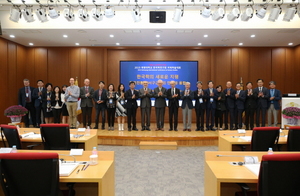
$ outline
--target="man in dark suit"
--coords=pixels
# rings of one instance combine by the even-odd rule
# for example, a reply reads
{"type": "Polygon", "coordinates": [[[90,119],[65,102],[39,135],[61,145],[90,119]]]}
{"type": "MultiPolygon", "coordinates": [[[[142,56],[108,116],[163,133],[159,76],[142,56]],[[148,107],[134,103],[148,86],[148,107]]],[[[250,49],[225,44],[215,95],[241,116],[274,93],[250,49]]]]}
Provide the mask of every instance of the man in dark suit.
{"type": "Polygon", "coordinates": [[[96,112],[96,116],[95,125],[94,129],[98,129],[99,117],[101,111],[102,121],[102,130],[106,129],[105,128],[105,120],[106,116],[105,113],[107,107],[106,103],[107,99],[107,90],[104,89],[105,84],[104,81],[100,81],[99,84],[99,89],[95,91],[93,97],[95,104],[96,112]]]}
{"type": "Polygon", "coordinates": [[[42,120],[41,117],[41,113],[43,113],[43,119],[44,117],[44,110],[42,108],[42,96],[43,92],[45,94],[47,90],[44,88],[44,84],[43,80],[39,80],[38,79],[37,84],[38,87],[33,90],[33,98],[35,101],[34,100],[34,105],[36,113],[36,126],[39,127],[42,122],[45,122],[45,120],[42,120]]]}
{"type": "Polygon", "coordinates": [[[272,126],[272,115],[273,113],[274,122],[273,126],[276,127],[278,122],[278,110],[279,110],[281,106],[280,105],[280,101],[282,97],[281,94],[280,90],[276,89],[276,83],[275,81],[271,81],[269,82],[270,92],[270,97],[268,103],[268,126],[272,126]]]}
{"type": "Polygon", "coordinates": [[[232,130],[234,129],[235,119],[235,96],[236,92],[235,89],[232,88],[232,84],[231,81],[229,81],[226,83],[226,87],[228,87],[223,91],[225,95],[226,100],[225,101],[226,110],[225,111],[225,126],[224,130],[227,130],[228,128],[228,119],[230,115],[230,130],[232,130]]]}
{"type": "Polygon", "coordinates": [[[206,126],[207,130],[211,130],[214,131],[216,130],[214,127],[215,114],[216,106],[216,102],[218,98],[217,94],[218,94],[216,89],[213,88],[214,83],[212,82],[214,81],[208,81],[208,89],[205,90],[206,102],[206,126]]]}
{"type": "Polygon", "coordinates": [[[89,79],[85,79],[84,82],[84,86],[80,88],[80,93],[81,103],[80,105],[82,112],[83,127],[90,127],[91,125],[91,117],[93,105],[93,101],[94,88],[89,86],[90,85],[90,81],[89,79]],[[87,124],[86,122],[87,120],[87,124]]]}
{"type": "Polygon", "coordinates": [[[34,127],[36,126],[36,120],[34,104],[34,100],[33,95],[34,87],[32,87],[30,86],[30,82],[28,79],[24,79],[23,81],[24,87],[23,87],[19,89],[18,98],[18,105],[20,105],[24,107],[28,110],[28,112],[24,117],[24,119],[25,127],[29,127],[30,121],[31,120],[34,127]],[[29,117],[30,115],[30,119],[29,121],[29,117]]]}
{"type": "Polygon", "coordinates": [[[256,126],[259,127],[260,127],[260,114],[262,115],[262,119],[261,124],[262,127],[265,127],[265,123],[266,113],[268,106],[268,101],[270,97],[270,95],[269,90],[265,87],[263,87],[263,81],[262,79],[258,79],[257,82],[258,87],[254,89],[254,93],[255,92],[258,94],[257,99],[256,119],[256,126]]]}
{"type": "Polygon", "coordinates": [[[183,131],[191,131],[191,120],[192,116],[193,102],[192,104],[193,97],[193,93],[190,89],[190,82],[186,82],[185,85],[185,90],[181,93],[182,105],[181,105],[183,116],[183,124],[184,128],[183,131]],[[187,119],[187,123],[186,121],[187,119]]]}
{"type": "Polygon", "coordinates": [[[252,82],[248,82],[246,85],[246,89],[247,88],[245,91],[246,96],[245,105],[245,122],[246,130],[249,130],[249,119],[250,121],[250,130],[253,130],[254,126],[254,116],[256,108],[257,103],[256,98],[257,100],[257,94],[252,88],[252,82]]]}
{"type": "Polygon", "coordinates": [[[236,98],[235,105],[235,115],[236,129],[241,129],[242,127],[242,114],[244,110],[244,104],[246,97],[245,91],[241,90],[241,83],[237,83],[236,85],[236,89],[235,100],[236,98]]]}
{"type": "Polygon", "coordinates": [[[142,127],[142,131],[146,130],[150,131],[150,125],[151,107],[151,103],[152,91],[149,87],[148,89],[148,83],[149,82],[145,81],[143,83],[143,89],[142,87],[139,91],[139,96],[141,100],[140,106],[141,110],[142,120],[141,119],[142,127]]]}
{"type": "Polygon", "coordinates": [[[135,130],[133,131],[138,131],[137,127],[136,126],[136,112],[138,107],[136,99],[137,100],[139,97],[139,91],[135,90],[135,82],[131,81],[129,84],[130,89],[125,92],[125,98],[127,101],[126,103],[127,115],[128,131],[135,130]],[[131,127],[131,123],[132,121],[132,125],[131,127]]]}
{"type": "Polygon", "coordinates": [[[164,117],[166,104],[166,100],[165,99],[167,96],[166,88],[162,87],[163,83],[163,81],[162,80],[158,80],[157,82],[158,88],[157,86],[154,90],[155,105],[156,117],[157,126],[156,131],[160,130],[163,131],[164,131],[164,117]]]}
{"type": "Polygon", "coordinates": [[[197,83],[197,90],[195,91],[194,92],[195,105],[196,119],[196,131],[204,131],[204,119],[206,104],[206,97],[202,88],[202,83],[203,82],[199,81],[197,83]]]}
{"type": "Polygon", "coordinates": [[[171,88],[167,90],[168,105],[169,111],[169,124],[170,126],[169,131],[172,131],[174,127],[174,130],[174,131],[178,131],[177,127],[178,125],[178,113],[180,94],[180,89],[176,88],[176,82],[174,81],[172,81],[168,84],[170,84],[171,88]],[[174,126],[173,125],[173,119],[174,121],[174,126]]]}

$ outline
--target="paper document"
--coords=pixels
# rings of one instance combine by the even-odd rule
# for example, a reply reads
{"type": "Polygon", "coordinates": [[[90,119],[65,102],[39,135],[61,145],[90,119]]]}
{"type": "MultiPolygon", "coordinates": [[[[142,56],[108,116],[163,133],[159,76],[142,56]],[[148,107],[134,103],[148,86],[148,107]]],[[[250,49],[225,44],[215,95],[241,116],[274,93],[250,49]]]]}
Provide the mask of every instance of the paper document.
{"type": "Polygon", "coordinates": [[[68,176],[76,169],[79,164],[80,163],[61,163],[59,167],[59,175],[62,176],[68,176]]]}
{"type": "Polygon", "coordinates": [[[78,128],[78,130],[76,131],[81,132],[85,132],[86,128],[78,128]]]}
{"type": "Polygon", "coordinates": [[[83,149],[71,149],[70,151],[70,155],[82,155],[83,153],[83,149]]]}
{"type": "Polygon", "coordinates": [[[246,141],[251,141],[252,136],[242,136],[238,138],[245,140],[246,141]]]}
{"type": "Polygon", "coordinates": [[[12,149],[13,148],[0,148],[0,153],[10,153],[12,149]]]}
{"type": "Polygon", "coordinates": [[[244,166],[252,172],[257,176],[259,175],[260,165],[260,163],[256,164],[245,164],[244,166]]]}
{"type": "Polygon", "coordinates": [[[21,135],[23,139],[26,138],[32,138],[30,139],[35,138],[41,138],[41,134],[36,134],[33,132],[28,132],[30,133],[23,134],[21,135]]]}

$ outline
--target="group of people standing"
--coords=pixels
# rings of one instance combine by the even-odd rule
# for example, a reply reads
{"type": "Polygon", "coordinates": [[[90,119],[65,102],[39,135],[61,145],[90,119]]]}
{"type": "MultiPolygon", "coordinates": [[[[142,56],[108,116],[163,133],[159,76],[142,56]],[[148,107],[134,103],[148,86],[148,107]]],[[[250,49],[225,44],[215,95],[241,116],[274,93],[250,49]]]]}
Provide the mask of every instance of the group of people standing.
{"type": "MultiPolygon", "coordinates": [[[[197,82],[197,89],[192,91],[190,82],[185,82],[185,89],[182,91],[176,87],[176,81],[169,82],[170,88],[166,89],[163,85],[163,80],[157,80],[157,87],[152,90],[148,86],[148,81],[143,81],[143,88],[136,90],[134,81],[129,82],[129,88],[126,92],[124,84],[119,84],[117,90],[115,90],[114,84],[109,84],[106,90],[104,81],[99,82],[99,89],[95,90],[90,85],[90,79],[84,79],[84,86],[80,88],[74,84],[74,78],[70,78],[70,86],[65,85],[61,88],[57,86],[53,88],[51,83],[47,83],[44,88],[44,84],[42,80],[37,81],[38,88],[29,87],[29,79],[23,79],[24,87],[19,90],[19,104],[27,108],[30,112],[33,125],[37,127],[41,124],[41,110],[45,119],[45,123],[51,123],[54,116],[54,123],[60,123],[61,114],[63,117],[63,123],[67,123],[67,116],[69,116],[69,123],[71,128],[76,128],[77,118],[78,98],[81,99],[80,105],[82,112],[82,119],[83,127],[91,127],[91,119],[92,109],[95,104],[96,114],[94,130],[98,128],[100,114],[102,118],[102,124],[101,128],[105,130],[106,114],[107,112],[108,130],[114,130],[115,117],[118,123],[118,130],[124,130],[125,119],[127,116],[127,125],[128,131],[138,131],[136,124],[136,116],[138,105],[136,100],[140,99],[141,117],[141,121],[142,131],[146,130],[150,131],[151,102],[151,98],[155,99],[154,104],[156,116],[156,131],[164,131],[164,126],[165,108],[169,107],[169,131],[178,131],[178,111],[180,107],[182,108],[183,124],[183,131],[191,131],[192,117],[192,110],[195,109],[196,117],[196,127],[195,131],[205,131],[204,124],[206,125],[206,130],[231,130],[238,129],[243,127],[243,112],[245,112],[245,129],[253,129],[254,125],[254,117],[256,113],[256,127],[265,126],[267,111],[268,113],[268,126],[277,126],[278,111],[280,108],[281,92],[277,89],[274,81],[269,82],[270,90],[263,86],[263,79],[257,79],[257,87],[253,89],[253,82],[247,82],[245,90],[242,90],[242,83],[237,83],[234,89],[232,86],[232,82],[228,81],[224,90],[220,84],[214,89],[214,81],[207,81],[208,88],[204,90],[202,81],[197,82]],[[272,123],[272,115],[274,119],[274,123],[272,123]],[[178,100],[182,100],[181,105],[178,100]],[[204,122],[204,115],[206,118],[204,122]]],[[[28,114],[25,118],[25,127],[29,126],[28,114]]]]}

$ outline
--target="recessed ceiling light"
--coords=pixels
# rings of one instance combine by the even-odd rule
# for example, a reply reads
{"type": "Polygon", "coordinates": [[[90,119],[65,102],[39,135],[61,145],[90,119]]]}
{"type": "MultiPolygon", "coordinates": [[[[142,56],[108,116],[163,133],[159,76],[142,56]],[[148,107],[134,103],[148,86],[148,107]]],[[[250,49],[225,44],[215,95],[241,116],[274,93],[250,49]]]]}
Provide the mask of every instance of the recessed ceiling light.
{"type": "Polygon", "coordinates": [[[239,43],[239,45],[243,45],[243,43],[239,43]]]}
{"type": "Polygon", "coordinates": [[[15,36],[14,35],[10,35],[11,38],[15,38],[15,36]]]}
{"type": "Polygon", "coordinates": [[[202,43],[198,43],[198,45],[202,45],[202,43]]]}
{"type": "Polygon", "coordinates": [[[116,43],[116,45],[120,45],[120,43],[116,43]]]}
{"type": "Polygon", "coordinates": [[[160,43],[157,43],[157,45],[160,45],[160,43]]]}
{"type": "Polygon", "coordinates": [[[204,37],[208,37],[208,35],[204,35],[204,37]]]}
{"type": "Polygon", "coordinates": [[[113,35],[108,35],[112,38],[115,36],[113,35]]]}
{"type": "Polygon", "coordinates": [[[67,38],[69,36],[67,35],[63,35],[64,38],[67,38]]]}
{"type": "Polygon", "coordinates": [[[252,38],[253,38],[256,36],[254,35],[249,36],[252,38]]]}
{"type": "Polygon", "coordinates": [[[29,45],[33,46],[34,44],[33,43],[29,43],[29,45]]]}
{"type": "Polygon", "coordinates": [[[293,45],[293,43],[289,43],[288,45],[293,45]]]}
{"type": "Polygon", "coordinates": [[[160,35],[156,35],[156,37],[160,37],[160,35]]]}
{"type": "Polygon", "coordinates": [[[81,44],[77,43],[75,43],[76,46],[77,44],[77,46],[81,44]]]}

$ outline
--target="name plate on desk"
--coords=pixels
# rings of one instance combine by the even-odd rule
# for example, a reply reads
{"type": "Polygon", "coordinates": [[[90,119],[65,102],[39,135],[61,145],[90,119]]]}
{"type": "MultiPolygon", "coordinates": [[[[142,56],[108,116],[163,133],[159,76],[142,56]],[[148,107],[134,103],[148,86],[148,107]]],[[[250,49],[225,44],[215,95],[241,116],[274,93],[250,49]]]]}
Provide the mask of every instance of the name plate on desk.
{"type": "Polygon", "coordinates": [[[295,93],[288,93],[288,97],[297,97],[297,94],[295,93]]]}
{"type": "Polygon", "coordinates": [[[238,129],[237,132],[240,133],[246,133],[246,130],[244,129],[238,129]]]}

